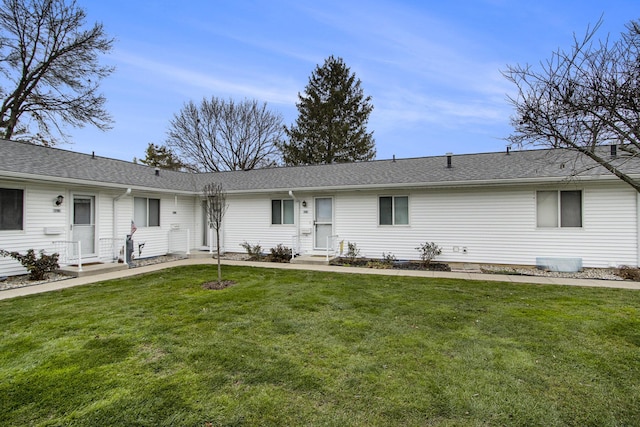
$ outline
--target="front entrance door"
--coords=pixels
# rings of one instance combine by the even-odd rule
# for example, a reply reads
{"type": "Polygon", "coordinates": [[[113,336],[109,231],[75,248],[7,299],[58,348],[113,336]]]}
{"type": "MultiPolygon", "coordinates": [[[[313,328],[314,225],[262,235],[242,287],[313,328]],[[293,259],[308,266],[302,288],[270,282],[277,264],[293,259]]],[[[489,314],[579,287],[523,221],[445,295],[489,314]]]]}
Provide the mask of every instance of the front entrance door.
{"type": "Polygon", "coordinates": [[[332,239],[326,239],[333,234],[333,198],[315,198],[314,238],[314,249],[320,249],[324,250],[333,248],[327,248],[328,242],[331,247],[331,240],[332,239]]]}
{"type": "MultiPolygon", "coordinates": [[[[81,254],[83,258],[96,256],[95,243],[95,197],[86,195],[73,195],[72,226],[72,240],[81,242],[81,254]]],[[[74,255],[77,255],[77,246],[74,249],[74,255]]]]}

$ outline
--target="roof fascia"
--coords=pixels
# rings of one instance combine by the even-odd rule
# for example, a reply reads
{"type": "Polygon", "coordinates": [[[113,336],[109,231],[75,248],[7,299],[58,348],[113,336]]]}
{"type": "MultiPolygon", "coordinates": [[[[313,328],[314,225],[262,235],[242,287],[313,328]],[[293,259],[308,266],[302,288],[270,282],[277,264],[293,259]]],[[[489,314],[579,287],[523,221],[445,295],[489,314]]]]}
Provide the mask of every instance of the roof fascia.
{"type": "Polygon", "coordinates": [[[597,176],[569,177],[565,176],[537,178],[489,180],[440,182],[375,184],[344,186],[308,187],[276,188],[241,190],[228,190],[227,193],[232,194],[249,194],[270,193],[287,191],[302,192],[319,192],[334,191],[338,192],[351,191],[362,191],[380,189],[400,189],[423,188],[435,189],[458,188],[497,187],[510,187],[528,185],[557,184],[563,182],[588,182],[619,181],[618,177],[612,176],[599,175],[597,176]]]}
{"type": "MultiPolygon", "coordinates": [[[[298,187],[233,190],[226,190],[228,194],[260,194],[287,191],[310,192],[333,191],[337,192],[354,191],[362,191],[380,189],[409,189],[413,188],[434,189],[459,188],[496,187],[551,184],[565,182],[589,182],[618,181],[619,179],[612,175],[597,175],[593,176],[564,176],[518,179],[483,180],[465,181],[430,182],[375,184],[336,186],[298,187]]],[[[56,177],[12,172],[10,176],[0,174],[0,179],[27,181],[27,182],[65,184],[114,189],[121,189],[132,188],[132,190],[157,193],[192,195],[198,195],[202,192],[195,190],[178,190],[155,187],[138,186],[116,183],[110,183],[95,181],[89,182],[80,179],[56,177]]],[[[633,175],[633,179],[640,179],[640,175],[633,175]]]]}
{"type": "Polygon", "coordinates": [[[96,187],[108,189],[125,189],[130,188],[135,191],[159,193],[194,195],[200,193],[196,191],[168,189],[159,187],[151,187],[139,186],[116,183],[111,183],[96,181],[88,181],[79,179],[71,178],[54,177],[43,175],[38,175],[23,173],[18,173],[12,172],[11,175],[4,175],[0,174],[0,179],[13,180],[18,180],[22,182],[59,184],[65,184],[82,186],[87,187],[96,187]]]}

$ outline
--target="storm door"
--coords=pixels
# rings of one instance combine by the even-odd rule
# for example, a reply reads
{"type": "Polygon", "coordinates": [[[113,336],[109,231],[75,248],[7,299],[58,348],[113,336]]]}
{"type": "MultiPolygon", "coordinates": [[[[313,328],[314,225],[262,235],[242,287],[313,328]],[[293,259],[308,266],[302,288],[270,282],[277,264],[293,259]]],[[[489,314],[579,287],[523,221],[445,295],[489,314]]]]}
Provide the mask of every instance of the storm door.
{"type": "Polygon", "coordinates": [[[327,239],[333,234],[333,198],[315,198],[314,223],[314,249],[326,250],[328,245],[332,246],[331,239],[327,239]]]}
{"type": "MultiPolygon", "coordinates": [[[[86,195],[73,195],[72,225],[72,241],[81,243],[81,253],[83,258],[96,256],[95,243],[95,197],[86,195]]],[[[74,255],[77,255],[77,247],[74,247],[74,255]]]]}

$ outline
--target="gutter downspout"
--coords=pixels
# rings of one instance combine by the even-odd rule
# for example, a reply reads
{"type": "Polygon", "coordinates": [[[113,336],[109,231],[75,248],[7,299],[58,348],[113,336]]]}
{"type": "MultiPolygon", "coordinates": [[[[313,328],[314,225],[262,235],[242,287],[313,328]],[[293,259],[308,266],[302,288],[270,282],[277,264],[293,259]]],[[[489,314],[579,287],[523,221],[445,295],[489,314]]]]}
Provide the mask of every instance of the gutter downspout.
{"type": "Polygon", "coordinates": [[[300,245],[300,213],[299,200],[295,196],[292,190],[289,190],[288,193],[290,197],[294,200],[294,216],[296,224],[295,248],[292,248],[292,256],[291,261],[293,260],[297,251],[299,251],[300,245]],[[296,214],[297,211],[297,216],[296,214]]]}
{"type": "Polygon", "coordinates": [[[127,188],[125,192],[122,194],[114,198],[114,202],[116,202],[121,198],[125,196],[130,194],[132,190],[130,189],[132,188],[127,188]]]}
{"type": "Polygon", "coordinates": [[[113,236],[114,240],[118,240],[117,223],[117,217],[116,206],[117,208],[116,202],[120,200],[123,197],[130,194],[131,192],[131,188],[127,188],[125,192],[124,193],[113,198],[112,204],[112,210],[113,232],[113,236]]]}

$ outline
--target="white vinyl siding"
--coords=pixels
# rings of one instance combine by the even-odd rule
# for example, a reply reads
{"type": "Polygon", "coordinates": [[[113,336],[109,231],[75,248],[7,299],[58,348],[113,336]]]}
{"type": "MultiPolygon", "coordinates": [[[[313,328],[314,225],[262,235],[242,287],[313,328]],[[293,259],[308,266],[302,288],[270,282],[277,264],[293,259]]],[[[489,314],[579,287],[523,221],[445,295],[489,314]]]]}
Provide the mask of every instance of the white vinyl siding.
{"type": "Polygon", "coordinates": [[[241,245],[245,241],[253,245],[259,244],[264,252],[268,252],[279,243],[291,248],[296,234],[296,226],[292,224],[283,224],[272,227],[272,200],[277,200],[268,196],[259,197],[253,196],[240,196],[227,194],[228,209],[223,221],[225,239],[222,244],[228,252],[245,252],[241,245]]]}
{"type": "MultiPolygon", "coordinates": [[[[298,230],[302,253],[313,251],[313,199],[317,197],[332,197],[334,202],[334,232],[340,241],[356,243],[363,257],[378,258],[390,252],[399,259],[418,259],[417,245],[432,241],[442,248],[442,254],[435,260],[452,263],[507,264],[535,265],[536,257],[580,257],[585,267],[609,267],[613,265],[638,265],[638,212],[640,197],[626,184],[613,182],[581,182],[580,206],[582,227],[562,227],[561,195],[557,186],[549,187],[558,198],[558,225],[554,227],[539,227],[537,210],[539,185],[492,187],[427,189],[412,188],[408,196],[410,203],[407,220],[411,227],[379,226],[379,199],[381,190],[340,191],[333,194],[296,191],[296,198],[307,201],[308,207],[300,207],[293,200],[295,224],[271,226],[272,200],[287,200],[286,193],[228,195],[229,208],[223,220],[223,246],[226,251],[243,252],[240,243],[260,244],[265,252],[281,243],[290,248],[298,230]]],[[[30,182],[23,185],[23,230],[0,230],[1,248],[23,252],[31,248],[51,253],[55,248],[53,241],[70,240],[71,202],[77,188],[62,185],[30,182]],[[59,193],[65,196],[64,203],[57,208],[53,202],[59,193]],[[51,230],[60,230],[52,235],[51,230]]],[[[150,192],[143,196],[159,200],[161,227],[140,227],[133,237],[136,258],[164,255],[170,247],[184,251],[189,238],[192,250],[196,245],[194,225],[203,226],[200,200],[197,195],[176,196],[150,192]],[[142,253],[138,256],[138,246],[143,244],[142,253]]],[[[134,216],[134,199],[129,194],[114,202],[114,198],[124,193],[122,189],[96,190],[96,232],[99,239],[116,237],[121,248],[134,216]],[[113,207],[117,213],[114,221],[113,207]]],[[[13,259],[0,256],[0,275],[25,274],[25,269],[13,259]]],[[[0,188],[17,188],[14,181],[2,181],[0,188]]]]}
{"type": "Polygon", "coordinates": [[[382,227],[378,225],[377,211],[379,199],[373,192],[344,192],[337,195],[335,201],[335,233],[345,242],[356,243],[363,257],[381,258],[382,254],[391,252],[399,259],[419,259],[415,248],[421,243],[434,242],[444,250],[437,260],[447,262],[530,265],[535,265],[537,257],[580,257],[585,267],[606,267],[628,263],[637,265],[636,198],[634,191],[622,184],[605,183],[582,189],[582,227],[537,228],[536,205],[536,190],[527,187],[470,189],[412,190],[410,197],[410,227],[382,227]]]}
{"type": "MultiPolygon", "coordinates": [[[[0,231],[0,248],[19,251],[24,254],[28,249],[43,250],[50,255],[60,247],[52,242],[72,240],[70,224],[73,219],[73,194],[84,194],[88,191],[82,187],[82,193],[72,186],[27,183],[22,189],[23,195],[24,214],[22,230],[12,230],[0,231]],[[58,207],[53,202],[59,194],[65,195],[64,202],[58,207]]],[[[166,195],[158,194],[149,194],[149,198],[159,200],[155,205],[161,207],[160,215],[163,219],[163,224],[159,227],[139,227],[133,236],[134,244],[134,251],[136,258],[143,258],[164,255],[171,251],[186,252],[188,240],[192,250],[194,245],[195,207],[200,206],[196,196],[186,195],[166,195]],[[143,245],[140,255],[137,246],[143,245]]],[[[130,233],[131,221],[134,216],[134,202],[132,196],[124,195],[122,189],[101,190],[97,188],[90,192],[95,195],[96,207],[95,213],[97,252],[100,259],[108,262],[113,260],[112,244],[116,246],[115,251],[116,257],[123,249],[126,235],[130,233]],[[113,202],[116,196],[121,196],[120,200],[113,202]]],[[[16,261],[6,257],[0,257],[0,276],[7,275],[25,274],[26,270],[16,261]]],[[[13,183],[0,182],[0,188],[14,188],[13,183]]]]}
{"type": "MultiPolygon", "coordinates": [[[[196,240],[195,223],[197,217],[200,222],[202,215],[202,209],[199,197],[161,194],[150,194],[147,198],[143,197],[139,198],[150,200],[150,219],[160,222],[158,226],[152,221],[146,226],[140,226],[136,223],[138,230],[133,234],[135,258],[146,258],[164,255],[171,252],[182,253],[200,246],[200,242],[196,240]],[[138,248],[140,244],[145,244],[140,249],[138,248]],[[153,213],[158,209],[158,214],[153,213]]],[[[123,209],[122,216],[127,214],[123,209]]]]}
{"type": "MultiPolygon", "coordinates": [[[[23,214],[21,230],[0,230],[0,248],[24,253],[29,249],[33,249],[37,252],[44,250],[48,255],[55,252],[53,241],[62,240],[69,240],[67,234],[69,227],[68,217],[69,199],[65,196],[64,202],[59,206],[55,206],[54,201],[59,194],[66,194],[60,185],[32,184],[27,184],[21,189],[23,198],[23,214]],[[54,235],[53,230],[57,230],[54,235]]],[[[0,257],[0,276],[26,274],[26,270],[19,262],[7,257],[0,257]]],[[[16,188],[10,183],[0,183],[0,188],[16,188]]]]}

